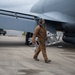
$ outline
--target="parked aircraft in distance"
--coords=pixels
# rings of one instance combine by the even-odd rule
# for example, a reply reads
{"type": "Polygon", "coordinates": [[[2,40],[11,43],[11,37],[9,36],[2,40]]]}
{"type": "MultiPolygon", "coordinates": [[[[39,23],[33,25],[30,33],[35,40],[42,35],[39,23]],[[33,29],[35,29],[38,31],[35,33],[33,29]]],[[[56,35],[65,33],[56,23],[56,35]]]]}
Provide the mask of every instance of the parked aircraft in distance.
{"type": "Polygon", "coordinates": [[[28,32],[34,33],[33,32],[35,28],[38,23],[38,19],[40,18],[44,18],[46,20],[46,24],[47,30],[54,34],[57,32],[55,31],[62,31],[63,33],[63,41],[66,41],[64,42],[75,44],[75,7],[74,9],[75,5],[75,0],[40,0],[34,5],[33,6],[31,9],[31,12],[29,13],[25,13],[13,12],[11,9],[11,11],[0,9],[0,28],[7,29],[18,30],[28,32]]]}

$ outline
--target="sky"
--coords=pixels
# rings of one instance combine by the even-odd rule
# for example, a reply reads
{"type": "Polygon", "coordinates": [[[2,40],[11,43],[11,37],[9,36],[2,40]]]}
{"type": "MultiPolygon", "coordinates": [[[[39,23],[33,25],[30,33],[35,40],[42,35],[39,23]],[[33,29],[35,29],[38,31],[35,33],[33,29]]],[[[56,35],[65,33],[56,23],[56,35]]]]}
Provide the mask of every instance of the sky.
{"type": "Polygon", "coordinates": [[[0,0],[0,9],[5,9],[19,12],[26,12],[30,11],[31,7],[38,1],[40,0],[0,0]]]}
{"type": "MultiPolygon", "coordinates": [[[[0,0],[0,9],[3,9],[13,11],[25,13],[23,12],[29,12],[32,6],[38,1],[40,0],[0,0]]],[[[5,30],[7,31],[7,35],[18,35],[22,35],[23,32],[10,30],[5,30]],[[16,34],[14,34],[14,33],[15,33],[16,34]]]]}

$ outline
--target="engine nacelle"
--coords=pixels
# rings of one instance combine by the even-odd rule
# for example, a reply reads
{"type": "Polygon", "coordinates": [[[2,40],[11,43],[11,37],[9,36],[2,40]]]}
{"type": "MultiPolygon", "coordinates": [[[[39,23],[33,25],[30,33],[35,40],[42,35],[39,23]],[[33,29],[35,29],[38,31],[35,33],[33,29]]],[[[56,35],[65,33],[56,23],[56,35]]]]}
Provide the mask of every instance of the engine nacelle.
{"type": "Polygon", "coordinates": [[[75,37],[75,33],[70,32],[66,32],[62,34],[66,37],[75,37]]]}
{"type": "Polygon", "coordinates": [[[65,31],[71,33],[75,33],[75,24],[64,24],[62,25],[63,31],[65,31]]]}
{"type": "Polygon", "coordinates": [[[71,44],[75,44],[75,37],[69,37],[63,36],[63,38],[62,38],[64,42],[71,43],[71,44]]]}

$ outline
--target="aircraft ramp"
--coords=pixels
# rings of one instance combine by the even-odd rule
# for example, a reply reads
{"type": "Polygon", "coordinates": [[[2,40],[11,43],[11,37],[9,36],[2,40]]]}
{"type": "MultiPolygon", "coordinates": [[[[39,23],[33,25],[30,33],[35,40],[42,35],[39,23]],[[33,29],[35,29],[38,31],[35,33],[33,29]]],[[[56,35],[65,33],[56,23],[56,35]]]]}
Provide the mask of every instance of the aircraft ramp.
{"type": "Polygon", "coordinates": [[[16,37],[0,36],[0,75],[75,75],[75,46],[74,46],[70,44],[66,44],[63,42],[60,43],[49,47],[47,47],[47,54],[49,59],[51,59],[51,63],[48,63],[48,64],[44,62],[42,55],[42,53],[40,53],[38,58],[39,58],[40,61],[35,61],[33,58],[34,53],[33,46],[25,46],[24,43],[24,38],[22,37],[16,37]],[[63,46],[61,47],[58,46],[63,46]]]}

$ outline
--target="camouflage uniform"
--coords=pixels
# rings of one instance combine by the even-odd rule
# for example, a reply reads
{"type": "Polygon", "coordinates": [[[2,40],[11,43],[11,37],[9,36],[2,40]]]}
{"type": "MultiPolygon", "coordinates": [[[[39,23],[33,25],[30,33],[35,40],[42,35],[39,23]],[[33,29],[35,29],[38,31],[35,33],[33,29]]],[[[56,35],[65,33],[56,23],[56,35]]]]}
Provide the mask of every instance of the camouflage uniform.
{"type": "Polygon", "coordinates": [[[37,59],[37,57],[40,52],[41,50],[44,58],[44,60],[48,60],[46,52],[46,48],[45,44],[47,37],[46,31],[46,27],[45,26],[41,27],[39,24],[35,29],[33,36],[32,41],[35,41],[36,35],[38,38],[39,45],[34,55],[34,57],[36,57],[37,59]]]}

